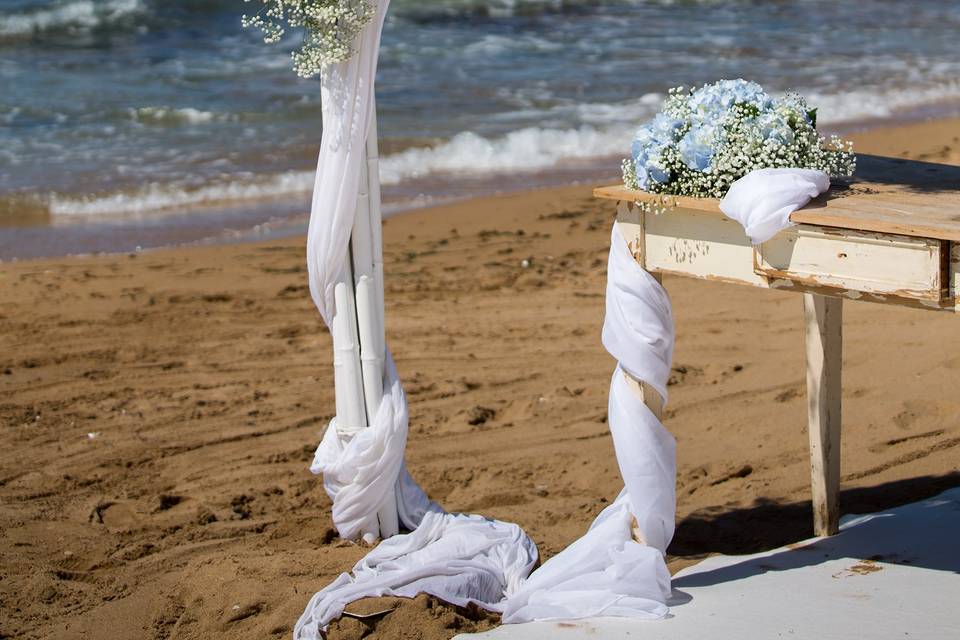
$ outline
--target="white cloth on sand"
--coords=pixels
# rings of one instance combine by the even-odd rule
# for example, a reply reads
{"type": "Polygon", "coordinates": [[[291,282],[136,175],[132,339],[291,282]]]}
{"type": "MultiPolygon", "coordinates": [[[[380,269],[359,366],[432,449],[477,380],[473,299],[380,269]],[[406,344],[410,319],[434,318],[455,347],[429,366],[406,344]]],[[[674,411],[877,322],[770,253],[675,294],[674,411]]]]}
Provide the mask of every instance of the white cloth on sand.
{"type": "MultiPolygon", "coordinates": [[[[383,401],[372,424],[343,445],[336,433],[336,417],[329,425],[310,469],[324,475],[324,486],[333,501],[333,521],[341,536],[355,540],[363,531],[377,530],[377,513],[390,486],[395,486],[400,522],[412,532],[384,540],[361,561],[312,598],[294,629],[295,640],[311,640],[354,599],[383,595],[413,596],[424,591],[459,606],[472,602],[502,614],[505,623],[608,615],[647,618],[665,616],[671,581],[663,557],[673,533],[675,508],[675,442],[660,422],[627,385],[624,370],[658,390],[665,397],[674,341],[674,330],[669,299],[659,283],[636,264],[618,230],[614,226],[608,270],[607,307],[602,343],[618,361],[611,384],[608,419],[625,488],[614,502],[600,513],[585,535],[531,574],[538,557],[535,544],[517,525],[473,515],[447,513],[428,498],[407,472],[404,461],[408,424],[407,403],[392,358],[386,353],[383,401]],[[645,545],[632,540],[631,527],[634,521],[645,545]]],[[[311,295],[328,326],[336,310],[332,288],[343,276],[356,209],[365,141],[369,127],[381,28],[389,0],[377,0],[376,17],[356,42],[357,53],[348,61],[328,68],[322,75],[323,132],[307,242],[307,258],[311,295]]],[[[768,217],[750,209],[748,217],[755,220],[768,217]]]]}
{"type": "Polygon", "coordinates": [[[755,170],[734,182],[720,203],[720,209],[728,216],[741,224],[754,245],[765,242],[782,230],[792,225],[789,219],[791,214],[828,189],[830,185],[830,177],[820,170],[789,168],[769,168],[755,170]]]}
{"type": "Polygon", "coordinates": [[[355,566],[313,597],[296,626],[294,637],[302,640],[319,638],[321,629],[355,599],[379,595],[413,596],[424,591],[459,606],[472,602],[503,615],[505,623],[611,615],[650,618],[666,615],[671,580],[663,557],[673,532],[675,504],[675,443],[668,431],[628,386],[621,366],[665,395],[674,341],[673,321],[666,292],[653,277],[637,265],[615,226],[608,267],[607,308],[603,337],[606,348],[620,361],[614,372],[610,390],[608,419],[625,487],[616,500],[599,515],[585,535],[530,575],[538,557],[535,545],[517,525],[472,515],[446,513],[428,498],[407,473],[403,461],[408,424],[407,403],[392,358],[387,358],[385,395],[373,425],[358,433],[346,446],[338,439],[335,418],[328,427],[310,469],[323,474],[325,488],[334,502],[333,520],[342,537],[356,537],[376,515],[390,478],[398,478],[397,491],[401,523],[412,531],[384,541],[355,566]],[[633,541],[631,527],[634,520],[646,545],[633,541]]]}

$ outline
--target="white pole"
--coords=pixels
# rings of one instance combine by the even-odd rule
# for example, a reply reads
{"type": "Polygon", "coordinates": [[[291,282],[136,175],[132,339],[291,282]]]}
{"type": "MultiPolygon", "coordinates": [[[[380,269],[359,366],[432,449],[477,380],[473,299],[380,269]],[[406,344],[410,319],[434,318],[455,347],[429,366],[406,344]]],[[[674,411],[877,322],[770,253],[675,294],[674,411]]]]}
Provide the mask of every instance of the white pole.
{"type": "MultiPolygon", "coordinates": [[[[384,316],[382,299],[383,283],[379,172],[377,154],[376,112],[374,103],[366,147],[366,159],[362,168],[357,211],[351,237],[351,256],[355,289],[356,318],[358,327],[364,401],[367,424],[373,423],[382,398],[385,351],[384,316]]],[[[378,513],[381,538],[385,539],[399,532],[395,490],[391,488],[384,497],[384,502],[378,513]]]]}
{"type": "MultiPolygon", "coordinates": [[[[372,112],[367,141],[367,167],[373,271],[373,300],[376,310],[376,323],[373,334],[381,375],[383,370],[386,346],[385,335],[384,280],[382,236],[382,219],[376,105],[375,96],[372,100],[372,112]]],[[[395,487],[385,497],[384,505],[379,512],[382,534],[387,537],[400,533],[395,487]]]]}
{"type": "Polygon", "coordinates": [[[370,225],[370,211],[367,184],[367,172],[365,162],[361,174],[361,187],[358,199],[358,206],[351,237],[353,276],[356,292],[355,296],[360,347],[360,360],[362,369],[365,406],[369,424],[372,424],[382,398],[383,380],[383,351],[378,348],[379,341],[377,334],[379,315],[375,297],[373,258],[373,248],[370,225]]]}
{"type": "Polygon", "coordinates": [[[337,412],[337,430],[342,440],[349,440],[358,430],[367,426],[363,393],[353,287],[349,285],[353,278],[347,268],[345,281],[336,283],[334,290],[336,308],[333,319],[334,365],[336,406],[337,412]]]}
{"type": "MultiPolygon", "coordinates": [[[[341,441],[346,443],[358,432],[367,426],[362,379],[354,290],[351,285],[352,271],[348,262],[344,280],[336,283],[334,290],[336,308],[333,320],[335,390],[337,415],[337,432],[341,441]]],[[[371,545],[378,535],[375,529],[365,530],[361,531],[362,540],[371,545]]]]}
{"type": "Polygon", "coordinates": [[[373,261],[376,290],[376,297],[380,322],[377,338],[380,351],[385,354],[386,345],[385,338],[384,279],[383,256],[381,195],[379,167],[378,136],[375,96],[372,105],[372,114],[367,141],[367,173],[369,177],[369,187],[370,225],[373,242],[373,261]]]}

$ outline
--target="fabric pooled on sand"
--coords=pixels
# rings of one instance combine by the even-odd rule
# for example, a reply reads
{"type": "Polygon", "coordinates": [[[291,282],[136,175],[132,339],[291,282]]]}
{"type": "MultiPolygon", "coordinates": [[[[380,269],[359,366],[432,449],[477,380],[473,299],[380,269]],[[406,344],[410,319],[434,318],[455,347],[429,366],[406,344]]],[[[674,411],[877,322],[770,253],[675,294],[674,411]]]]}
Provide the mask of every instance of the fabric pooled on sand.
{"type": "Polygon", "coordinates": [[[384,595],[409,596],[425,592],[458,606],[472,602],[502,614],[506,623],[554,619],[573,619],[603,615],[658,619],[666,614],[671,580],[663,556],[672,536],[675,511],[675,440],[627,383],[625,369],[665,394],[675,335],[669,300],[660,284],[636,264],[616,226],[611,235],[604,345],[620,362],[613,371],[608,409],[608,419],[625,488],[611,505],[601,512],[584,536],[530,574],[538,559],[535,544],[517,525],[479,516],[444,512],[411,478],[403,464],[408,416],[406,400],[391,356],[387,357],[384,399],[373,425],[344,445],[337,436],[334,418],[318,448],[312,470],[324,474],[324,486],[334,503],[333,519],[341,535],[354,537],[373,524],[391,478],[396,484],[400,520],[412,532],[385,539],[352,569],[312,597],[294,630],[297,640],[312,640],[355,599],[384,595]],[[646,545],[633,538],[634,524],[646,545]]]}

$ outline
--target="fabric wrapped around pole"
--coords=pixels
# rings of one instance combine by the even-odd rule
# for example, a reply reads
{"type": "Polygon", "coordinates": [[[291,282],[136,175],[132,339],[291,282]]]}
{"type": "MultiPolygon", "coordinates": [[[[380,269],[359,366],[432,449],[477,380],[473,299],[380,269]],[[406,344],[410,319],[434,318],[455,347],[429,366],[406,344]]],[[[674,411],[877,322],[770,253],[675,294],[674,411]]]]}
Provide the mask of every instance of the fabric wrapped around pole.
{"type": "Polygon", "coordinates": [[[355,44],[355,54],[347,61],[325,67],[321,74],[322,121],[323,127],[307,237],[307,263],[311,296],[326,324],[330,326],[335,306],[334,285],[344,280],[343,271],[347,265],[349,241],[357,209],[357,199],[374,101],[374,86],[382,27],[390,0],[378,0],[372,22],[362,32],[355,44]]]}
{"type": "MultiPolygon", "coordinates": [[[[675,442],[657,418],[629,388],[619,364],[613,372],[609,403],[609,422],[625,487],[612,505],[602,511],[584,536],[531,574],[537,559],[536,546],[517,525],[472,515],[446,513],[419,488],[402,465],[408,426],[407,403],[389,351],[385,376],[387,388],[373,425],[343,445],[336,436],[335,418],[319,446],[311,470],[323,474],[325,487],[333,502],[333,521],[343,537],[354,537],[375,520],[377,507],[390,478],[399,474],[398,503],[401,521],[411,532],[385,540],[356,566],[313,597],[295,628],[295,639],[312,639],[354,599],[383,595],[412,596],[424,592],[459,606],[471,602],[502,614],[505,623],[608,615],[654,618],[666,615],[671,580],[663,557],[674,528],[675,442]],[[647,545],[632,540],[631,525],[635,519],[647,545]]],[[[608,308],[603,339],[609,350],[622,357],[632,374],[665,392],[674,337],[669,301],[663,288],[635,262],[618,230],[614,226],[608,270],[608,308]]]]}

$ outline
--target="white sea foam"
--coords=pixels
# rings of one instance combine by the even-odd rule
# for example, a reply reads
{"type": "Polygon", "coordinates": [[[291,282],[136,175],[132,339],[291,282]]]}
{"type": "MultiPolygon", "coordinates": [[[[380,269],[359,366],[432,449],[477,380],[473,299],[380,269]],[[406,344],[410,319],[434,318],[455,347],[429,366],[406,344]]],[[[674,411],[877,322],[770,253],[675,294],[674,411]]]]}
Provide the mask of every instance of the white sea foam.
{"type": "MultiPolygon", "coordinates": [[[[499,174],[548,171],[572,162],[627,154],[634,130],[659,109],[662,95],[648,94],[635,101],[616,104],[586,103],[503,114],[503,121],[535,122],[568,121],[584,123],[571,127],[527,126],[500,136],[485,137],[473,132],[462,132],[435,146],[411,148],[380,158],[381,180],[384,185],[396,185],[413,180],[434,177],[454,179],[458,176],[481,177],[499,174]]],[[[81,198],[57,196],[50,198],[49,209],[53,215],[139,215],[157,211],[205,206],[222,202],[278,198],[310,192],[314,174],[310,171],[292,171],[260,178],[246,178],[194,188],[172,185],[154,184],[140,190],[81,198]]],[[[818,107],[819,123],[827,125],[896,115],[928,105],[960,100],[960,82],[897,91],[880,89],[858,90],[835,94],[801,90],[812,106],[818,107]]],[[[153,108],[150,117],[165,119],[173,118],[194,124],[207,122],[230,115],[186,109],[153,108]]]]}
{"type": "Polygon", "coordinates": [[[701,4],[714,4],[724,0],[604,0],[600,2],[596,0],[434,0],[426,4],[420,0],[395,0],[396,11],[403,15],[410,13],[421,16],[426,15],[451,16],[467,16],[477,13],[481,13],[497,18],[504,18],[519,15],[536,15],[548,12],[558,12],[581,6],[588,6],[597,4],[618,5],[631,5],[654,4],[670,5],[682,2],[688,3],[692,1],[701,4]]]}
{"type": "MultiPolygon", "coordinates": [[[[617,104],[589,103],[556,107],[540,111],[514,112],[513,116],[528,121],[538,114],[546,121],[570,118],[587,124],[569,128],[526,127],[499,137],[486,138],[471,132],[463,132],[447,141],[430,148],[413,148],[383,158],[380,164],[383,184],[395,184],[433,174],[460,174],[475,175],[507,172],[548,170],[566,161],[594,158],[627,153],[634,129],[655,113],[663,97],[658,94],[648,94],[635,101],[617,104]]],[[[832,125],[875,118],[890,117],[929,105],[960,101],[960,81],[899,91],[881,89],[847,91],[840,94],[822,94],[815,91],[802,91],[811,106],[817,107],[819,123],[832,125]]]]}
{"type": "Polygon", "coordinates": [[[473,57],[490,57],[508,54],[518,51],[526,51],[547,52],[556,51],[563,48],[564,44],[528,34],[505,36],[493,34],[486,34],[482,38],[467,45],[464,49],[464,54],[473,57]]]}
{"type": "Polygon", "coordinates": [[[144,9],[142,0],[76,0],[48,8],[9,14],[0,17],[0,37],[26,36],[38,32],[70,27],[87,29],[113,22],[121,18],[140,12],[144,9]]]}
{"type": "Polygon", "coordinates": [[[142,124],[189,124],[193,125],[214,122],[227,122],[236,120],[235,114],[211,112],[188,107],[184,108],[176,108],[161,106],[151,106],[128,110],[131,119],[142,124]]]}
{"type": "Polygon", "coordinates": [[[221,203],[267,199],[309,193],[313,186],[314,172],[292,171],[258,179],[244,181],[240,179],[193,188],[176,185],[152,184],[138,190],[90,196],[78,198],[55,195],[50,198],[48,208],[51,214],[57,216],[109,216],[114,215],[135,216],[173,209],[184,209],[221,203]]]}
{"type": "Polygon", "coordinates": [[[952,81],[922,87],[898,88],[875,88],[845,91],[841,93],[825,93],[812,90],[799,90],[810,106],[818,108],[818,124],[822,123],[833,124],[878,118],[888,118],[926,107],[960,102],[960,81],[952,81]]]}
{"type": "Polygon", "coordinates": [[[382,184],[394,184],[439,173],[476,175],[522,171],[537,171],[554,167],[566,160],[604,156],[624,152],[629,145],[632,127],[600,128],[587,125],[574,129],[545,129],[530,127],[511,132],[502,137],[490,139],[471,132],[464,132],[432,148],[413,148],[384,157],[380,162],[382,184]]]}

